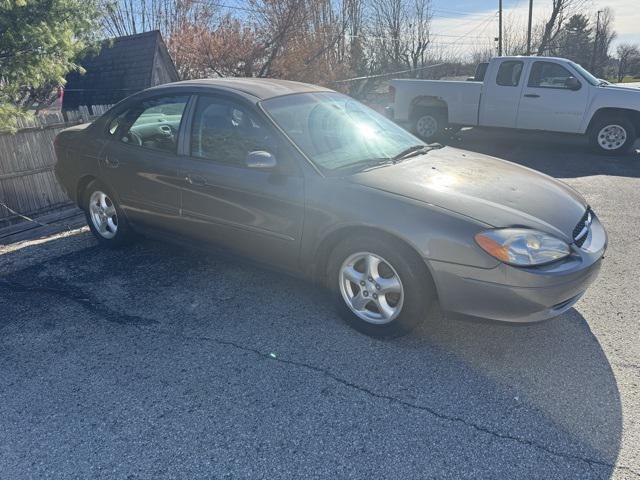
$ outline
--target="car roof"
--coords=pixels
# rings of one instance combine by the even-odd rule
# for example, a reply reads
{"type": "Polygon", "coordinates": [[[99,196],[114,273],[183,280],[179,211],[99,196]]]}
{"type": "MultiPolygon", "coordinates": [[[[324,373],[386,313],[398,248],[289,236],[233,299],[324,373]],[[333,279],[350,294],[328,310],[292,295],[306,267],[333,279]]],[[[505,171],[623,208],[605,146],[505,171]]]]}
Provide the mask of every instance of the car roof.
{"type": "Polygon", "coordinates": [[[150,90],[156,91],[168,88],[193,87],[212,87],[221,88],[225,90],[233,90],[263,100],[275,97],[297,93],[312,92],[320,92],[333,91],[330,89],[315,85],[292,81],[268,78],[253,78],[230,77],[226,78],[220,78],[189,80],[170,83],[154,87],[150,90]]]}
{"type": "Polygon", "coordinates": [[[564,62],[568,62],[569,60],[565,58],[559,57],[542,56],[534,55],[527,56],[525,55],[510,55],[512,56],[507,56],[493,57],[500,60],[519,60],[528,59],[545,61],[546,60],[551,60],[564,62]]]}

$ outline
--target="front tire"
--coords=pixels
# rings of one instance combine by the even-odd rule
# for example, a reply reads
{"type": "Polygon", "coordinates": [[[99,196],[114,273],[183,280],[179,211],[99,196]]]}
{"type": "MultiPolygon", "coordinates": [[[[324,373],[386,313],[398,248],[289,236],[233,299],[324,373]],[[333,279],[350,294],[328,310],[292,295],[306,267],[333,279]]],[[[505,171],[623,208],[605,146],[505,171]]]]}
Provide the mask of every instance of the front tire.
{"type": "Polygon", "coordinates": [[[108,188],[97,179],[88,185],[85,191],[83,209],[84,207],[87,222],[93,234],[102,245],[112,248],[118,247],[130,242],[133,234],[126,219],[124,214],[117,203],[114,196],[108,188]]]}
{"type": "Polygon", "coordinates": [[[429,309],[435,296],[435,289],[427,268],[421,259],[407,248],[384,240],[361,235],[345,239],[335,247],[330,257],[327,270],[327,278],[340,314],[347,324],[365,334],[377,337],[392,337],[407,334],[426,318],[429,309]]]}
{"type": "Polygon", "coordinates": [[[589,138],[592,147],[600,153],[608,155],[617,155],[627,153],[631,148],[635,142],[637,133],[633,124],[630,120],[623,116],[607,116],[595,121],[590,129],[589,138]]]}

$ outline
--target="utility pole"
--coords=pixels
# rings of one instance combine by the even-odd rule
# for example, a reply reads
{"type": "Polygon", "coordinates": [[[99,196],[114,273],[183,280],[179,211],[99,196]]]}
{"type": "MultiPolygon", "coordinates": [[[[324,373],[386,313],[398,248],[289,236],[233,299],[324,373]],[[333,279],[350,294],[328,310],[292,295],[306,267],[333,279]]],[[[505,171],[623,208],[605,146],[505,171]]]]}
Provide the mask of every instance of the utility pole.
{"type": "Polygon", "coordinates": [[[591,63],[590,70],[592,73],[595,69],[595,68],[597,53],[599,35],[600,15],[602,11],[603,10],[598,10],[597,13],[597,19],[595,36],[594,40],[594,44],[591,63]]]}
{"type": "Polygon", "coordinates": [[[503,4],[502,0],[499,0],[499,22],[498,43],[498,56],[502,56],[503,50],[503,35],[502,31],[503,31],[502,25],[503,11],[503,4]]]}
{"type": "Polygon", "coordinates": [[[526,55],[529,56],[531,55],[531,45],[532,23],[532,18],[533,0],[529,0],[528,24],[527,35],[527,50],[526,55]]]}

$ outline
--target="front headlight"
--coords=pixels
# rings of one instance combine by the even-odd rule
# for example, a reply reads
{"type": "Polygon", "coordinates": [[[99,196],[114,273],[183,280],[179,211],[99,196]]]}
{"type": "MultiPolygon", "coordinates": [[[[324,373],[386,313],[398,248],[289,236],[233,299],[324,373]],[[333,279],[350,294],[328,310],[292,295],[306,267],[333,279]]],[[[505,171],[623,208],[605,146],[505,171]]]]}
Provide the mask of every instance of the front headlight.
{"type": "Polygon", "coordinates": [[[495,258],[507,264],[518,266],[535,266],[550,263],[562,259],[570,254],[570,248],[567,243],[551,235],[534,230],[521,228],[506,228],[502,229],[486,230],[475,235],[475,240],[482,249],[495,258]]]}

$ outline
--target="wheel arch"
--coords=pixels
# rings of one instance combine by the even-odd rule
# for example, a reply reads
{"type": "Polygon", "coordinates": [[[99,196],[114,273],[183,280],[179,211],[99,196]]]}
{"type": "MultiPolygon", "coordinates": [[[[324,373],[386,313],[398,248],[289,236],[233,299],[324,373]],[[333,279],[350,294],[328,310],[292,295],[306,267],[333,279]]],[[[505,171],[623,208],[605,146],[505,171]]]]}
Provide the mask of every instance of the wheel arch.
{"type": "Polygon", "coordinates": [[[314,269],[313,273],[314,280],[322,284],[326,285],[326,281],[327,265],[332,251],[339,243],[350,236],[361,235],[374,235],[396,245],[398,245],[410,255],[413,256],[415,261],[423,266],[433,286],[436,298],[438,298],[437,286],[432,268],[427,259],[421,256],[415,246],[410,242],[404,238],[394,233],[376,227],[363,225],[347,225],[336,228],[324,236],[319,242],[314,255],[314,269]]]}
{"type": "Polygon", "coordinates": [[[446,101],[439,97],[433,96],[419,96],[412,100],[410,107],[410,113],[409,118],[412,122],[416,121],[419,116],[425,112],[432,110],[436,110],[445,116],[445,120],[448,121],[448,105],[446,101]]]}
{"type": "Polygon", "coordinates": [[[591,133],[594,124],[598,121],[605,117],[610,116],[622,115],[632,122],[636,130],[636,134],[640,134],[640,111],[625,108],[615,107],[603,107],[594,112],[589,122],[586,132],[587,134],[591,133]]]}
{"type": "Polygon", "coordinates": [[[75,201],[81,209],[84,209],[83,201],[83,196],[86,190],[90,183],[96,180],[98,178],[96,176],[89,174],[80,177],[77,183],[76,193],[76,197],[75,201]]]}

